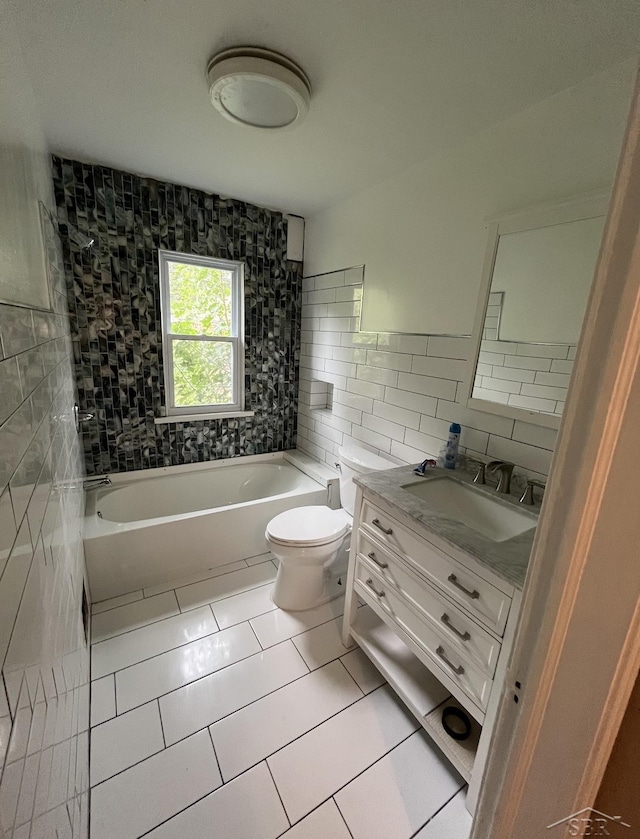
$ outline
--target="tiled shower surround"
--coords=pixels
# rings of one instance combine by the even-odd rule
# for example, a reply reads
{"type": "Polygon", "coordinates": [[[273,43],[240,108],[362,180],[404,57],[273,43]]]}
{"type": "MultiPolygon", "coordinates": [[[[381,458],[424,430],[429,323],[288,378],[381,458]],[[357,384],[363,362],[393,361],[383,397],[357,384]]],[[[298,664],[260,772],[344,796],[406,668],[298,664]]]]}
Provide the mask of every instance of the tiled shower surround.
{"type": "Polygon", "coordinates": [[[363,283],[363,268],[353,268],[303,279],[302,338],[297,447],[333,466],[340,446],[352,440],[400,463],[417,463],[426,457],[436,457],[453,421],[462,424],[461,446],[470,456],[508,460],[516,464],[520,473],[544,479],[548,473],[557,431],[520,421],[468,409],[462,402],[462,381],[471,346],[471,338],[358,332],[363,283]]]}
{"type": "Polygon", "coordinates": [[[298,263],[286,262],[286,218],[280,213],[185,187],[106,168],[53,157],[54,186],[59,219],[96,238],[92,254],[80,250],[67,236],[62,239],[80,408],[95,414],[95,420],[85,426],[83,441],[87,474],[127,471],[284,450],[295,447],[299,338],[301,307],[301,277],[298,263]],[[256,412],[253,417],[154,425],[154,418],[165,414],[157,248],[243,261],[245,266],[245,381],[246,409],[256,412]]]}
{"type": "Polygon", "coordinates": [[[62,262],[51,239],[54,312],[47,312],[0,304],[0,659],[2,666],[0,698],[0,837],[88,837],[89,657],[82,621],[84,566],[81,527],[84,505],[82,486],[82,454],[73,419],[74,377],[62,262]]]}

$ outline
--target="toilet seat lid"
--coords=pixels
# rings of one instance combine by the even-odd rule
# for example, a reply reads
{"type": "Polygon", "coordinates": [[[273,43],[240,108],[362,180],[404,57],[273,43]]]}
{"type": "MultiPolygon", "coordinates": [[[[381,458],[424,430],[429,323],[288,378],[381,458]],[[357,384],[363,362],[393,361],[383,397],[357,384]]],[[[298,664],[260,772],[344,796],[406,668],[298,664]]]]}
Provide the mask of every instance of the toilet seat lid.
{"type": "Polygon", "coordinates": [[[334,541],[345,535],[349,529],[350,519],[343,509],[333,510],[325,506],[307,506],[288,510],[274,517],[268,524],[266,529],[268,537],[276,543],[295,546],[316,545],[323,545],[334,541]]]}

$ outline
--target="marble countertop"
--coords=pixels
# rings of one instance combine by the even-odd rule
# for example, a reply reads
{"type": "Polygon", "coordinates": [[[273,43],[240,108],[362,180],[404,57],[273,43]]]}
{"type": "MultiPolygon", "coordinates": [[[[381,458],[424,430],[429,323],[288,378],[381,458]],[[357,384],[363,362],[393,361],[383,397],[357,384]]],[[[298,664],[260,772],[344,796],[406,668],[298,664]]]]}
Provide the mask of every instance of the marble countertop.
{"type": "Polygon", "coordinates": [[[414,474],[412,465],[355,476],[354,480],[373,501],[377,497],[417,522],[445,542],[470,555],[479,563],[518,589],[522,589],[525,578],[540,506],[523,507],[513,495],[497,495],[493,487],[473,484],[472,476],[467,472],[458,469],[454,471],[438,468],[428,469],[424,477],[414,474]],[[504,541],[496,542],[462,523],[430,508],[427,502],[406,491],[401,486],[412,483],[420,483],[444,476],[474,487],[478,491],[488,495],[500,504],[515,506],[518,510],[531,516],[532,529],[504,541]]]}

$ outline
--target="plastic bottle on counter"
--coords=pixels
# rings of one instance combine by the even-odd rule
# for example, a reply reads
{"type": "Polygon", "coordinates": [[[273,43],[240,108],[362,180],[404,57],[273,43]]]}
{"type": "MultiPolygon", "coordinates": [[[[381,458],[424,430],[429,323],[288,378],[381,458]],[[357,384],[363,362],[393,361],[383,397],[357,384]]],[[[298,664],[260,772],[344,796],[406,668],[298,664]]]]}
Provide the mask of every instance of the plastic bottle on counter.
{"type": "Polygon", "coordinates": [[[460,424],[456,423],[451,423],[449,430],[449,435],[447,440],[440,453],[439,464],[445,468],[455,470],[458,456],[458,449],[461,430],[460,424]]]}

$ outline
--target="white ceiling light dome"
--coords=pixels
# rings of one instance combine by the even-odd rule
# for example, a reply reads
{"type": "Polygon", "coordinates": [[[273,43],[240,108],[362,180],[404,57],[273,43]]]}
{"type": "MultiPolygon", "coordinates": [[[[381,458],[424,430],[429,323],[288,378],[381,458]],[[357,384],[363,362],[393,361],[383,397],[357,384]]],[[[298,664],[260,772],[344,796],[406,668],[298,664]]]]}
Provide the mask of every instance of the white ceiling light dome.
{"type": "Polygon", "coordinates": [[[270,130],[291,128],[300,124],[308,112],[311,89],[307,76],[294,62],[282,55],[267,49],[252,47],[236,47],[219,53],[209,60],[207,71],[212,104],[221,114],[234,123],[270,130]]]}

